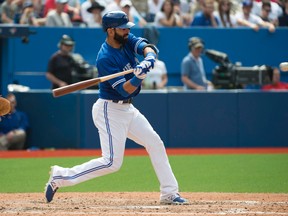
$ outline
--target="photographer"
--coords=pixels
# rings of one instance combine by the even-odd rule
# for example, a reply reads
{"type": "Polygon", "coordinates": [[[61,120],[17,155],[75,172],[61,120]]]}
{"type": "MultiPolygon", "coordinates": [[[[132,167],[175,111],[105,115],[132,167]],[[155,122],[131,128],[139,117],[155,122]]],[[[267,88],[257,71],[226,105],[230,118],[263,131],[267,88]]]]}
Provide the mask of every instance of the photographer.
{"type": "MultiPolygon", "coordinates": [[[[53,89],[71,84],[75,82],[80,81],[79,79],[80,75],[84,76],[87,72],[89,65],[84,61],[83,57],[79,54],[74,54],[73,51],[75,44],[74,40],[68,35],[63,35],[61,39],[58,44],[59,50],[53,54],[48,63],[48,69],[46,73],[46,77],[52,84],[52,89],[53,89]]],[[[92,78],[91,76],[86,78],[92,78]]]]}

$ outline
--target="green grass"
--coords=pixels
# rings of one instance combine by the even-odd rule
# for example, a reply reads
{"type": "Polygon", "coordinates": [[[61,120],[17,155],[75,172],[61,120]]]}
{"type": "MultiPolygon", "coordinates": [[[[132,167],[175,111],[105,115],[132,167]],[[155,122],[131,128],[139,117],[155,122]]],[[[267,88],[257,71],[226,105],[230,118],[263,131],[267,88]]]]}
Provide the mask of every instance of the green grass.
{"type": "MultiPolygon", "coordinates": [[[[268,154],[266,155],[211,155],[169,156],[170,162],[180,187],[180,191],[191,192],[242,192],[255,193],[259,192],[272,193],[288,193],[288,154],[268,154]]],[[[0,193],[7,192],[11,193],[18,192],[42,192],[45,184],[49,177],[48,172],[50,166],[55,164],[66,167],[70,167],[87,161],[94,158],[88,157],[76,157],[72,158],[45,158],[41,159],[37,158],[31,159],[0,159],[0,171],[1,175],[0,182],[0,193]]],[[[148,156],[126,156],[122,168],[118,172],[97,178],[71,187],[61,188],[61,191],[75,191],[84,192],[107,191],[159,191],[159,184],[148,156]]]]}

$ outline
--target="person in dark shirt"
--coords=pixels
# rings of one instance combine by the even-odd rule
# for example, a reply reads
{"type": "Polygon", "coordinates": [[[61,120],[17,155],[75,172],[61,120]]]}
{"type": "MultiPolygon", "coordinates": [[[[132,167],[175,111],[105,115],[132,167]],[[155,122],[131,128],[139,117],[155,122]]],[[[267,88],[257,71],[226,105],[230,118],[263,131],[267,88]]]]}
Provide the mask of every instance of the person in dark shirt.
{"type": "Polygon", "coordinates": [[[75,62],[72,55],[72,51],[74,47],[75,43],[73,39],[67,35],[63,35],[58,45],[59,49],[57,52],[53,54],[48,63],[48,69],[46,73],[46,77],[52,84],[52,89],[68,85],[73,83],[73,71],[76,66],[75,62]]]}
{"type": "Polygon", "coordinates": [[[15,95],[11,93],[9,93],[6,98],[10,101],[11,107],[11,109],[10,114],[8,114],[2,117],[0,123],[0,150],[20,150],[24,148],[24,146],[26,139],[26,134],[27,130],[29,127],[29,123],[28,118],[25,112],[20,111],[16,110],[17,103],[15,95]]]}
{"type": "Polygon", "coordinates": [[[283,7],[282,5],[283,12],[282,16],[278,17],[279,26],[282,27],[288,26],[288,0],[284,0],[283,3],[283,7]]]}

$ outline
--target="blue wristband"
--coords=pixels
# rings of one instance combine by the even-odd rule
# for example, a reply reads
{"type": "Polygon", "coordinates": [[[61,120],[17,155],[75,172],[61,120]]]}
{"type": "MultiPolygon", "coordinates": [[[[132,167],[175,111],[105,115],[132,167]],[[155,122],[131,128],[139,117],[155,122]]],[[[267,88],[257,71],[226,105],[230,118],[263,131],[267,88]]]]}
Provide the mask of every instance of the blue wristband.
{"type": "Polygon", "coordinates": [[[131,84],[136,87],[140,86],[142,82],[142,79],[140,79],[135,76],[130,80],[130,82],[131,84]]]}

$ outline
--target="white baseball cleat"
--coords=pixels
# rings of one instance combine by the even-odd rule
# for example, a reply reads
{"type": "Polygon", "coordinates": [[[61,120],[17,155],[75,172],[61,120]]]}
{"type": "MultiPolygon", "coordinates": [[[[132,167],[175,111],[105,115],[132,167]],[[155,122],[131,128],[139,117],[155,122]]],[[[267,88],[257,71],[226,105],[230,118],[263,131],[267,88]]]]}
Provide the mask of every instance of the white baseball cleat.
{"type": "Polygon", "coordinates": [[[179,194],[175,194],[175,195],[170,196],[164,199],[160,200],[160,204],[163,205],[188,205],[190,204],[188,200],[184,198],[182,198],[179,194]]]}

